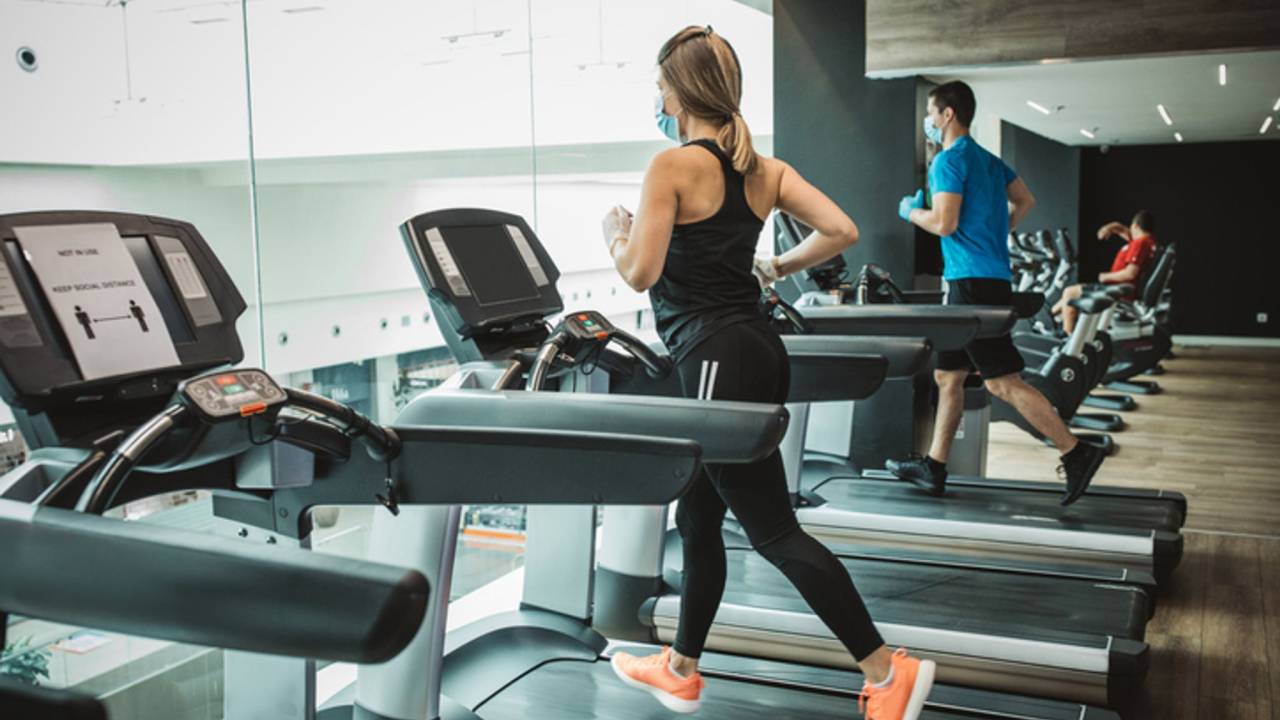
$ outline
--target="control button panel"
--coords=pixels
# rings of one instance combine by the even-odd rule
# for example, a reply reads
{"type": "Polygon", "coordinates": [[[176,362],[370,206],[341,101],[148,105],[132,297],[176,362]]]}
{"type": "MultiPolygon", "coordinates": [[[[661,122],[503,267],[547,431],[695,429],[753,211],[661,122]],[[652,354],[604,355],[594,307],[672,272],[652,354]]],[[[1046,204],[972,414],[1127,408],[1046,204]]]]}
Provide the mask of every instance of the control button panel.
{"type": "Polygon", "coordinates": [[[425,230],[424,234],[429,248],[453,294],[458,297],[469,297],[472,293],[461,273],[453,256],[447,246],[439,228],[433,227],[425,230]]]}
{"type": "Polygon", "coordinates": [[[615,329],[602,315],[593,311],[585,311],[567,314],[562,322],[562,327],[573,337],[578,340],[587,341],[593,340],[600,341],[606,340],[614,333],[615,329]]]}
{"type": "Polygon", "coordinates": [[[530,245],[520,229],[513,225],[506,225],[507,232],[512,239],[522,259],[538,287],[547,287],[550,282],[530,245]]]}
{"type": "Polygon", "coordinates": [[[263,371],[254,369],[245,369],[207,375],[184,382],[180,391],[184,399],[210,420],[216,420],[246,417],[264,412],[269,408],[284,403],[287,396],[283,389],[263,371]]]}

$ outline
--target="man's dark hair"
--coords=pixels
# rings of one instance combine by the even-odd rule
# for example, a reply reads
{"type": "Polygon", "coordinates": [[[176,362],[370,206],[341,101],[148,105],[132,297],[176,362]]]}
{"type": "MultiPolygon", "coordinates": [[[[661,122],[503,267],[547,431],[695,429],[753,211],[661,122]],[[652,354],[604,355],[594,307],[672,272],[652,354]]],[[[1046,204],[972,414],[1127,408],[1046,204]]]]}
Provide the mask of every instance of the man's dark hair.
{"type": "Polygon", "coordinates": [[[1136,225],[1149,234],[1155,233],[1155,224],[1153,212],[1144,209],[1137,212],[1132,219],[1131,224],[1136,225]]]}
{"type": "Polygon", "coordinates": [[[954,111],[956,119],[966,128],[970,127],[976,112],[976,100],[972,88],[962,81],[951,81],[933,88],[929,93],[929,97],[933,99],[935,105],[940,112],[950,107],[954,111]]]}

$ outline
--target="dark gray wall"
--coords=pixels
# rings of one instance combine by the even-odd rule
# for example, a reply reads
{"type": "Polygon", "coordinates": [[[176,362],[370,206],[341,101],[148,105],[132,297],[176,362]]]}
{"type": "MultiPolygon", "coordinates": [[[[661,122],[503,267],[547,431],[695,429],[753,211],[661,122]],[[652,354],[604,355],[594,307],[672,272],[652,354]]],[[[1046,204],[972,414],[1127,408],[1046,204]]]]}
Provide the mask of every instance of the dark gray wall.
{"type": "Polygon", "coordinates": [[[776,156],[794,166],[805,178],[825,192],[853,218],[861,230],[861,241],[844,256],[853,271],[867,262],[876,262],[901,279],[912,277],[914,231],[896,216],[897,201],[920,185],[913,166],[919,137],[914,79],[892,80],[869,80],[864,77],[865,49],[864,3],[841,0],[777,0],[774,7],[774,146],[776,156]]]}
{"type": "MultiPolygon", "coordinates": [[[[1189,334],[1280,337],[1280,294],[1276,289],[1280,260],[1275,219],[1280,187],[1275,168],[1280,167],[1280,141],[1258,141],[1113,147],[1105,154],[1090,148],[1082,153],[1081,225],[1089,233],[1111,219],[1127,223],[1138,209],[1151,209],[1156,216],[1158,242],[1175,244],[1178,254],[1173,280],[1173,323],[1175,332],[1189,334]],[[1266,324],[1256,321],[1260,312],[1268,315],[1266,324]]],[[[1081,271],[1088,278],[1109,267],[1120,242],[1081,242],[1081,271]]]]}
{"type": "Polygon", "coordinates": [[[1045,228],[1052,229],[1067,228],[1076,247],[1080,246],[1079,220],[1081,168],[1080,149],[1062,144],[1010,123],[1002,121],[1001,142],[1001,156],[1024,180],[1036,199],[1036,205],[1019,226],[1018,232],[1032,232],[1045,228]]]}
{"type": "MultiPolygon", "coordinates": [[[[915,79],[869,80],[865,78],[865,2],[842,0],[776,0],[774,7],[774,152],[839,204],[860,227],[861,241],[844,255],[852,273],[868,262],[875,262],[909,285],[914,270],[915,236],[913,227],[896,217],[898,199],[920,187],[917,150],[922,145],[915,79]]],[[[864,466],[879,467],[886,456],[899,456],[912,449],[910,388],[897,383],[858,405],[853,451],[855,460],[864,466]]]]}

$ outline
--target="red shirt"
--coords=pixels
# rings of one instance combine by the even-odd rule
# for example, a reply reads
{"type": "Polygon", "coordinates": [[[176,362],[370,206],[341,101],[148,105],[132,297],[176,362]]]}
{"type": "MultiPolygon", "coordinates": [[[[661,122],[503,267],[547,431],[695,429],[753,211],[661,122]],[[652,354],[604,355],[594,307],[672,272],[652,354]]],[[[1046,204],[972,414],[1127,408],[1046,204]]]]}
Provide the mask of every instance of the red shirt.
{"type": "Polygon", "coordinates": [[[1153,237],[1149,235],[1132,238],[1116,255],[1110,271],[1115,272],[1123,270],[1130,264],[1136,265],[1138,269],[1137,277],[1132,283],[1136,289],[1137,283],[1142,280],[1147,266],[1154,255],[1156,245],[1153,237]]]}

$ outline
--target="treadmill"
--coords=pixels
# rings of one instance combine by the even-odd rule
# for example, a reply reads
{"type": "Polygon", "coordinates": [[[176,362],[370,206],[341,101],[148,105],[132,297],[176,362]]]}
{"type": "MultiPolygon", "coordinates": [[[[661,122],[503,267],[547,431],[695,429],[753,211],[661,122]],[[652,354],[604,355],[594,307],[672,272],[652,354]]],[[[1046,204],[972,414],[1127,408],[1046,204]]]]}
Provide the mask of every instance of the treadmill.
{"type": "MultiPolygon", "coordinates": [[[[888,388],[893,404],[873,398],[875,423],[861,422],[854,403],[850,428],[808,426],[810,407],[790,405],[794,425],[782,448],[799,517],[805,528],[829,544],[886,545],[912,551],[964,553],[978,562],[1001,561],[1048,563],[1070,573],[1105,567],[1134,579],[1143,574],[1164,582],[1181,560],[1186,497],[1177,492],[1105,486],[1092,487],[1078,502],[1064,509],[1058,503],[1062,487],[1052,483],[986,478],[986,428],[990,414],[989,398],[981,386],[966,388],[964,438],[956,441],[947,495],[934,499],[885,471],[858,468],[851,458],[858,446],[877,461],[912,450],[902,437],[928,437],[920,422],[931,415],[930,355],[914,356],[903,346],[890,356],[888,388]],[[816,441],[841,452],[805,450],[816,441]],[[870,441],[859,441],[860,432],[875,435],[870,441]]],[[[845,265],[839,256],[807,273],[808,283],[793,275],[801,290],[817,285],[784,315],[792,332],[816,334],[863,334],[928,340],[934,351],[961,348],[975,337],[1004,334],[1012,327],[1019,309],[918,304],[848,304],[875,291],[844,282],[845,265]],[[967,326],[956,317],[971,314],[967,326]]],[[[792,218],[778,212],[779,243],[786,248],[803,238],[803,228],[792,218]]]]}
{"type": "MultiPolygon", "coordinates": [[[[410,719],[530,716],[532,707],[556,717],[624,717],[635,702],[614,705],[594,691],[609,643],[590,627],[597,503],[612,512],[647,514],[680,494],[702,461],[747,461],[772,451],[785,430],[786,413],[780,406],[567,392],[595,387],[605,375],[588,369],[630,363],[639,372],[660,376],[669,369],[662,359],[594,313],[576,313],[550,336],[540,320],[547,306],[559,307],[554,267],[543,251],[522,219],[504,214],[495,228],[492,212],[456,211],[447,215],[463,230],[437,225],[406,229],[415,254],[427,251],[434,227],[447,254],[420,270],[474,296],[439,316],[459,346],[485,344],[496,352],[494,359],[467,363],[445,386],[414,399],[391,428],[379,427],[345,405],[277,385],[261,370],[215,368],[177,384],[172,399],[117,444],[91,451],[77,504],[94,513],[141,495],[163,479],[167,488],[201,486],[215,491],[215,511],[286,538],[305,538],[310,528],[309,509],[317,504],[379,503],[371,538],[372,554],[403,567],[417,567],[438,589],[412,642],[390,661],[359,666],[357,684],[319,712],[318,718],[410,719]],[[448,579],[458,533],[458,502],[532,502],[523,609],[509,616],[488,619],[445,637],[448,579]],[[474,259],[514,274],[516,282],[473,281],[474,259]],[[554,383],[561,393],[510,391],[527,377],[527,384],[554,383]],[[604,351],[605,342],[621,345],[628,356],[604,351]],[[474,324],[484,316],[505,318],[493,324],[474,324]],[[514,341],[510,353],[496,353],[499,345],[514,341]],[[555,692],[552,706],[539,692],[555,692]],[[260,465],[271,472],[244,472],[260,465]]],[[[717,658],[706,666],[717,678],[702,714],[714,717],[776,716],[779,707],[803,707],[815,717],[848,717],[858,676],[742,658],[717,658]]],[[[1115,718],[1114,714],[1071,703],[939,688],[930,706],[931,717],[1115,718]]],[[[291,614],[314,634],[337,633],[300,600],[291,614]]],[[[848,368],[848,358],[834,358],[832,369],[848,368]]]]}
{"type": "MultiPolygon", "coordinates": [[[[594,312],[569,313],[554,330],[547,331],[544,318],[559,314],[563,306],[554,287],[558,272],[533,232],[519,216],[483,210],[447,210],[414,217],[402,229],[447,342],[466,375],[479,367],[504,388],[524,376],[532,390],[557,385],[562,394],[584,395],[618,410],[587,422],[603,430],[695,438],[703,448],[706,462],[745,461],[747,454],[728,452],[734,435],[720,436],[710,402],[690,419],[667,406],[663,413],[625,418],[620,413],[640,402],[670,402],[671,376],[654,377],[655,361],[644,361],[646,348],[594,312]],[[627,349],[627,356],[615,353],[593,341],[597,336],[627,349]],[[557,379],[552,369],[559,365],[567,369],[557,379]],[[517,360],[531,369],[510,369],[517,360]]],[[[911,596],[912,607],[882,625],[891,643],[905,644],[954,668],[949,679],[993,685],[992,675],[1013,672],[1022,690],[1113,700],[1123,686],[1139,683],[1146,664],[1146,645],[1140,640],[1148,609],[1145,592],[1133,586],[975,570],[959,566],[877,558],[873,560],[846,559],[870,601],[911,596]],[[956,620],[983,605],[1000,607],[978,623],[956,620]],[[949,586],[963,587],[962,598],[944,600],[949,586]],[[941,615],[945,620],[922,627],[915,619],[941,615]],[[1036,629],[1045,626],[1074,625],[1078,630],[1036,629]],[[1087,623],[1097,634],[1077,631],[1087,623]]],[[[545,524],[531,507],[524,608],[552,609],[575,620],[561,631],[582,633],[589,622],[610,638],[647,642],[665,639],[667,619],[677,612],[663,578],[665,507],[606,508],[594,584],[589,581],[591,561],[567,549],[593,545],[594,513],[579,521],[565,515],[545,524]],[[547,532],[556,538],[550,570],[535,567],[547,532]],[[576,543],[564,534],[575,521],[581,524],[576,543]],[[564,574],[577,565],[577,581],[564,574]]],[[[484,718],[486,706],[515,715],[577,673],[590,672],[595,692],[611,693],[611,671],[598,662],[608,648],[599,642],[576,651],[581,667],[558,665],[542,654],[519,659],[540,621],[526,616],[486,620],[450,635],[443,681],[445,694],[484,718]]],[[[731,654],[768,654],[788,667],[767,683],[805,666],[787,665],[799,656],[817,657],[830,666],[848,666],[852,661],[813,630],[816,619],[797,610],[786,592],[743,552],[732,551],[730,587],[709,647],[731,654]],[[795,656],[796,642],[810,649],[795,656]]],[[[851,353],[849,344],[866,343],[867,338],[788,338],[793,368],[792,398],[805,401],[828,397],[863,397],[881,383],[889,363],[885,356],[851,353]]],[[[528,415],[508,392],[493,410],[507,422],[564,425],[575,420],[560,414],[528,415]]],[[[593,700],[558,691],[552,701],[558,718],[598,715],[593,700]]],[[[762,659],[759,665],[726,665],[731,676],[747,667],[775,667],[762,659]]],[[[850,713],[847,693],[836,712],[850,713]]],[[[997,704],[1005,696],[982,696],[997,704]]]]}
{"type": "MultiPolygon", "coordinates": [[[[0,330],[0,397],[9,405],[31,451],[26,461],[0,478],[0,632],[2,647],[8,613],[129,634],[227,649],[228,668],[239,658],[268,658],[301,666],[319,660],[377,663],[395,656],[410,643],[426,610],[429,584],[419,571],[338,558],[322,558],[294,547],[263,545],[143,523],[109,519],[76,511],[90,480],[123,439],[152,413],[163,410],[183,377],[239,361],[242,351],[233,326],[245,303],[198,233],[187,223],[142,215],[104,212],[36,212],[0,216],[0,288],[8,311],[0,330]],[[172,355],[169,360],[135,353],[99,325],[94,338],[54,295],[100,288],[107,281],[126,290],[150,322],[144,331],[139,322],[122,330],[160,335],[172,355]],[[58,266],[31,259],[53,255],[82,261],[58,266]],[[117,363],[112,374],[91,371],[108,361],[117,363]],[[93,340],[88,357],[74,338],[93,340]]],[[[22,718],[102,718],[102,704],[81,696],[45,688],[12,687],[0,683],[0,706],[22,718]]],[[[168,479],[185,477],[180,469],[189,458],[169,448],[146,458],[153,465],[169,464],[168,479]]],[[[140,496],[176,489],[140,471],[140,496]]],[[[218,473],[209,473],[204,484],[216,486],[218,473]]],[[[77,300],[91,313],[98,311],[89,301],[77,300]]]]}

